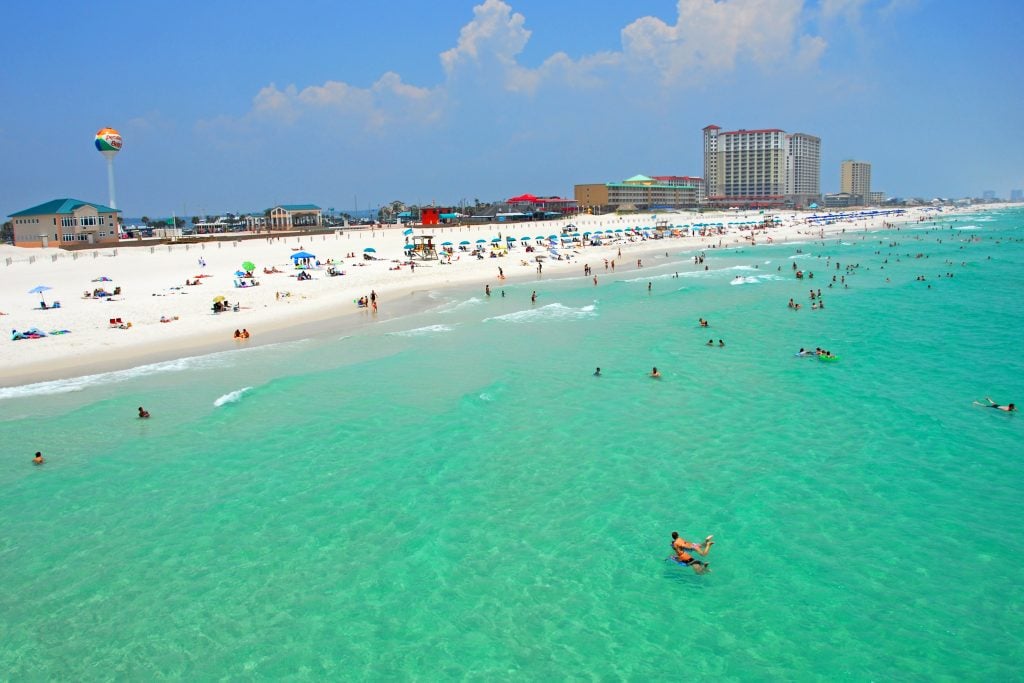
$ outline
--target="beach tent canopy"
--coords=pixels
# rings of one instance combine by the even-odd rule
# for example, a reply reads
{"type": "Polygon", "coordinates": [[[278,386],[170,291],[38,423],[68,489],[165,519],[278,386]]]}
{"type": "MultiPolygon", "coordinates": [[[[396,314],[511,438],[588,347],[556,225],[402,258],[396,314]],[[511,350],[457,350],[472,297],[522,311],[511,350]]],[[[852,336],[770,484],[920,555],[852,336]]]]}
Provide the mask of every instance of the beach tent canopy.
{"type": "Polygon", "coordinates": [[[309,258],[316,258],[314,254],[304,251],[299,251],[290,255],[293,260],[309,258]]]}

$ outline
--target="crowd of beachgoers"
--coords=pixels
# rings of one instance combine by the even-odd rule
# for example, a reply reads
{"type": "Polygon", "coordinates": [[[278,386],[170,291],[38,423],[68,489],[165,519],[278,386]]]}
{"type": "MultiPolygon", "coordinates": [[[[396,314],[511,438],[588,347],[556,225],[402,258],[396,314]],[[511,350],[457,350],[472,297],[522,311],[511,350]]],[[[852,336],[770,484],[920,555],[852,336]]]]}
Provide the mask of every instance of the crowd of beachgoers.
{"type": "Polygon", "coordinates": [[[77,251],[0,246],[0,316],[10,333],[8,351],[0,356],[0,384],[6,386],[118,368],[225,348],[233,344],[303,336],[306,324],[361,314],[377,319],[400,309],[411,293],[478,284],[482,287],[506,281],[570,275],[598,278],[589,266],[612,262],[611,274],[638,268],[655,255],[804,240],[850,230],[874,230],[900,223],[934,219],[937,210],[919,207],[899,214],[888,211],[855,211],[838,214],[790,213],[767,217],[758,211],[710,214],[582,215],[554,221],[466,226],[389,226],[300,235],[291,234],[212,242],[139,243],[77,251]],[[435,251],[430,259],[410,249],[429,235],[435,251]],[[232,335],[243,327],[253,338],[232,335]]]}

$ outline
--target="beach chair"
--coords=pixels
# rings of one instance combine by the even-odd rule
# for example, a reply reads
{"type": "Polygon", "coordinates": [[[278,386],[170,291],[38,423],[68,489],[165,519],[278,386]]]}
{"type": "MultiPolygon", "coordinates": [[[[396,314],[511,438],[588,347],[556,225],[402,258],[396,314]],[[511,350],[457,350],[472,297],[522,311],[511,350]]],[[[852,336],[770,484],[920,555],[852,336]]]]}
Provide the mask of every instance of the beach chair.
{"type": "Polygon", "coordinates": [[[111,328],[116,328],[123,324],[122,318],[112,318],[108,320],[111,328]]]}

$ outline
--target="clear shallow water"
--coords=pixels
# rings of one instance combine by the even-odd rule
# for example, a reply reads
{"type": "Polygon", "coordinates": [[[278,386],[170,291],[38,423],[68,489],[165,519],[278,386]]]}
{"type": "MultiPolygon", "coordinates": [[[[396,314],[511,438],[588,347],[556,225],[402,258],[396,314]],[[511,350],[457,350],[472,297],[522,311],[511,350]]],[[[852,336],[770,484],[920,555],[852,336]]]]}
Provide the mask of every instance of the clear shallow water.
{"type": "Polygon", "coordinates": [[[1024,371],[1017,347],[1023,325],[1024,211],[1004,211],[926,226],[791,245],[708,253],[708,273],[678,253],[612,275],[597,264],[599,280],[562,278],[478,291],[438,295],[429,313],[359,328],[350,334],[184,360],[95,378],[0,391],[0,672],[18,679],[189,678],[676,678],[680,671],[711,678],[1014,679],[1024,661],[1023,569],[1024,417],[973,407],[971,400],[1023,401],[1024,371]],[[671,530],[693,539],[716,534],[708,576],[665,562],[671,530]],[[842,357],[837,364],[793,357],[795,349],[821,345],[842,357]],[[827,309],[812,312],[807,289],[822,288],[827,309]],[[827,288],[832,275],[846,275],[851,289],[827,288]],[[40,469],[27,462],[38,448],[49,457],[40,469]],[[150,421],[131,419],[140,404],[153,411],[150,421]],[[816,278],[794,280],[794,261],[816,278]],[[806,307],[795,313],[785,306],[791,296],[806,307]],[[656,364],[664,378],[645,377],[656,364]]]}

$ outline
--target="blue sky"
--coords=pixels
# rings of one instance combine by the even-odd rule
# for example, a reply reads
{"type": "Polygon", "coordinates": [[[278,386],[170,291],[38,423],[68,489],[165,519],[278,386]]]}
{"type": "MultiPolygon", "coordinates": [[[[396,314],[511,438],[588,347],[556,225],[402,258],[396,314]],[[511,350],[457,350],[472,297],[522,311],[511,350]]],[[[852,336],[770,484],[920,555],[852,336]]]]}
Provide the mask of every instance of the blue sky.
{"type": "Polygon", "coordinates": [[[120,129],[126,143],[116,162],[118,204],[128,216],[262,210],[276,203],[313,202],[340,210],[392,201],[450,204],[502,198],[523,193],[571,195],[574,183],[617,181],[636,173],[702,175],[701,127],[714,122],[726,129],[775,127],[822,137],[822,191],[837,191],[839,161],[856,157],[873,163],[873,188],[902,196],[959,196],[1024,187],[1024,90],[1020,83],[1024,5],[1018,2],[933,0],[653,0],[631,2],[592,0],[401,0],[379,3],[315,1],[186,0],[173,3],[121,2],[9,3],[0,80],[0,128],[8,142],[0,190],[0,210],[4,215],[59,196],[107,201],[105,163],[91,143],[95,131],[107,125],[120,129]]]}

